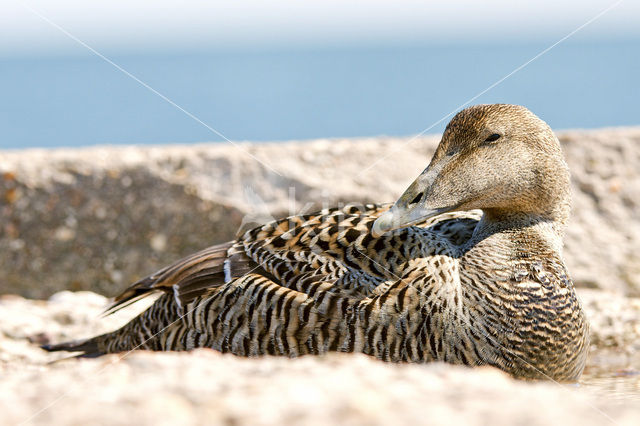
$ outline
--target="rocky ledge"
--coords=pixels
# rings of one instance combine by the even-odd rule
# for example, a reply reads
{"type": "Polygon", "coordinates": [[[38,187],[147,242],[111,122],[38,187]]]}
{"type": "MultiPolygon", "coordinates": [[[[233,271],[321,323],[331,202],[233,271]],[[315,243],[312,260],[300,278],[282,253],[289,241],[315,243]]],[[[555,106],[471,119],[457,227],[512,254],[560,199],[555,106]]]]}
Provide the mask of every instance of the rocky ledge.
{"type": "Polygon", "coordinates": [[[559,132],[573,177],[574,209],[566,240],[566,259],[592,326],[592,347],[586,372],[579,385],[517,381],[490,367],[472,369],[441,364],[413,365],[386,364],[362,355],[336,354],[321,357],[244,359],[207,350],[179,353],[137,352],[85,360],[67,359],[39,350],[39,344],[89,336],[119,327],[144,306],[139,304],[105,318],[99,318],[109,299],[85,289],[111,296],[136,279],[203,247],[232,238],[239,228],[280,216],[344,202],[392,201],[425,166],[438,138],[400,139],[323,140],[300,143],[222,145],[218,144],[160,147],[101,147],[73,150],[0,151],[0,415],[3,424],[188,424],[377,424],[402,423],[429,424],[563,425],[636,424],[640,414],[640,299],[628,296],[640,295],[640,128],[559,132]]]}
{"type": "MultiPolygon", "coordinates": [[[[103,147],[75,149],[0,151],[0,293],[12,293],[43,299],[60,290],[90,290],[113,296],[133,281],[201,248],[233,238],[237,230],[244,225],[342,202],[389,202],[395,199],[427,163],[439,139],[434,136],[413,139],[383,138],[256,144],[213,144],[153,147],[103,147]]],[[[640,296],[640,127],[557,132],[573,175],[574,208],[566,239],[566,260],[577,286],[612,290],[640,296]]]]}

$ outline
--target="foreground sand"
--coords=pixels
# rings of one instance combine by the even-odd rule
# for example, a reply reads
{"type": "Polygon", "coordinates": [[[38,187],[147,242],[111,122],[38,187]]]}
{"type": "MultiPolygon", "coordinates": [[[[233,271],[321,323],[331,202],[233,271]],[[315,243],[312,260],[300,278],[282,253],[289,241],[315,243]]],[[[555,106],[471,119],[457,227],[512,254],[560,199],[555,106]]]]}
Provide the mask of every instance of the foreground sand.
{"type": "Polygon", "coordinates": [[[111,317],[98,318],[109,300],[92,292],[60,292],[47,301],[28,300],[18,296],[0,296],[0,408],[3,424],[56,424],[69,425],[100,424],[112,425],[139,424],[313,424],[391,424],[404,423],[437,425],[460,424],[596,425],[610,423],[636,425],[640,414],[640,299],[624,297],[598,290],[582,290],[580,294],[592,324],[592,349],[585,377],[580,385],[561,385],[551,382],[535,383],[518,381],[493,368],[486,367],[473,369],[442,364],[414,365],[387,364],[362,355],[342,354],[294,359],[268,357],[247,359],[203,349],[188,353],[162,353],[140,352],[83,360],[70,359],[47,364],[65,355],[45,353],[37,344],[93,335],[119,326],[143,306],[134,307],[111,317]]]}

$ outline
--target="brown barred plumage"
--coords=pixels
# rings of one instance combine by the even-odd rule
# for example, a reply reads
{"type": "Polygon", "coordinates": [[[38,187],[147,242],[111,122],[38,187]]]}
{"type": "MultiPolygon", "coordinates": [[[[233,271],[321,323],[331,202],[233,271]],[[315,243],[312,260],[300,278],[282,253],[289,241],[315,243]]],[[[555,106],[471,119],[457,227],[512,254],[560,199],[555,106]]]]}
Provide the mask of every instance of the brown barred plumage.
{"type": "Polygon", "coordinates": [[[83,341],[47,346],[48,350],[79,350],[90,356],[135,349],[178,350],[207,347],[244,356],[321,354],[329,351],[362,352],[386,361],[426,362],[436,360],[469,365],[493,365],[518,377],[577,380],[584,366],[588,341],[588,325],[561,257],[562,231],[569,209],[568,172],[555,137],[544,123],[523,107],[502,105],[468,107],[451,121],[429,167],[394,205],[349,206],[308,215],[290,217],[250,230],[236,241],[203,250],[134,284],[115,300],[114,310],[156,291],[165,292],[151,307],[117,331],[83,341]]]}

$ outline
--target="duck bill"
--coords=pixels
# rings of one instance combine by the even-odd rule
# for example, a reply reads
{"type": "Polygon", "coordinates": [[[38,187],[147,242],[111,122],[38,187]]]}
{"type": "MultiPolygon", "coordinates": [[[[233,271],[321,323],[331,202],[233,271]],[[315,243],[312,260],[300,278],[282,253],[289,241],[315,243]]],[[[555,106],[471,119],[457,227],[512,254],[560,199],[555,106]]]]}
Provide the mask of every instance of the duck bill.
{"type": "Polygon", "coordinates": [[[437,215],[451,210],[451,208],[433,208],[429,206],[428,195],[432,191],[433,184],[439,170],[434,170],[430,166],[414,181],[404,193],[389,210],[381,215],[374,223],[372,229],[372,235],[376,238],[388,232],[415,224],[437,215]]]}
{"type": "Polygon", "coordinates": [[[448,209],[422,209],[418,208],[405,211],[398,209],[394,207],[384,213],[375,221],[371,231],[373,236],[377,238],[386,233],[391,231],[409,226],[423,221],[427,219],[448,211],[448,209]]]}

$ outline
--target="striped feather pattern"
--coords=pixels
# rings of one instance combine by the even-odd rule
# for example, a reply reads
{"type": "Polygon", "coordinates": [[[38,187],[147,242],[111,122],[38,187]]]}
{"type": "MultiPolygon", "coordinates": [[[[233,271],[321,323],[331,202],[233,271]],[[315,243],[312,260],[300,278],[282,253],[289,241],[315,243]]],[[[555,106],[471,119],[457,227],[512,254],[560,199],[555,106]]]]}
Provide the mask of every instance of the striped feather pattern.
{"type": "Polygon", "coordinates": [[[576,335],[586,324],[564,267],[559,259],[545,262],[515,261],[508,241],[486,241],[469,249],[465,247],[481,214],[471,212],[444,214],[424,223],[373,239],[369,231],[375,218],[389,207],[368,205],[362,210],[352,206],[311,215],[287,218],[249,231],[235,243],[208,248],[142,280],[123,293],[115,306],[119,307],[133,298],[155,291],[166,292],[154,305],[121,329],[93,339],[102,354],[139,348],[155,350],[187,350],[201,346],[245,356],[322,354],[329,351],[362,352],[387,361],[426,362],[436,360],[471,365],[494,365],[521,377],[551,377],[569,380],[581,372],[583,342],[573,345],[574,337],[563,324],[577,322],[576,335]],[[230,260],[231,279],[225,282],[221,265],[230,260]],[[557,318],[549,318],[549,312],[562,314],[557,318]],[[496,247],[505,249],[496,254],[496,247]]]}

